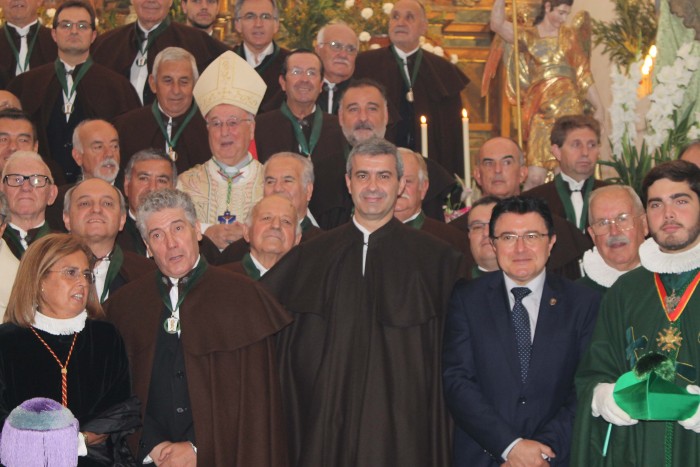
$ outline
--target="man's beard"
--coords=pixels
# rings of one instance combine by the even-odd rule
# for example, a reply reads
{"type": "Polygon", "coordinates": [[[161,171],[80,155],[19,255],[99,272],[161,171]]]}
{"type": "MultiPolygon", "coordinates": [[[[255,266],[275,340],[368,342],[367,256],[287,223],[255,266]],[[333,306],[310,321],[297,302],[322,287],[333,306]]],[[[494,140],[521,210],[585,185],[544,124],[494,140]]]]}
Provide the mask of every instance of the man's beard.
{"type": "Polygon", "coordinates": [[[659,246],[667,250],[671,251],[675,251],[682,250],[693,244],[697,239],[700,234],[700,222],[698,222],[693,228],[688,230],[688,238],[682,241],[667,237],[669,240],[662,242],[656,232],[652,234],[653,238],[659,246]]]}

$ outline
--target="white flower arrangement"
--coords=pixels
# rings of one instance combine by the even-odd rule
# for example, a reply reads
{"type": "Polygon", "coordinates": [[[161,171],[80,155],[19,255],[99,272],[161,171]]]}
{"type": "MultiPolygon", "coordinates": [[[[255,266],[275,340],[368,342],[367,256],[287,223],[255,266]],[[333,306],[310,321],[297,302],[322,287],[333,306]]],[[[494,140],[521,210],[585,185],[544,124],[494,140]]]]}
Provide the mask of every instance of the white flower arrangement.
{"type": "Polygon", "coordinates": [[[371,8],[367,7],[363,9],[362,8],[360,15],[366,20],[368,20],[373,16],[374,12],[371,8]]]}
{"type": "Polygon", "coordinates": [[[692,55],[693,43],[689,42],[680,47],[676,55],[676,59],[672,65],[664,67],[659,71],[656,77],[656,83],[650,98],[651,105],[647,115],[648,131],[644,138],[651,153],[662,146],[666,141],[675,124],[674,119],[674,114],[683,103],[686,89],[693,75],[700,66],[700,58],[692,55]]]}
{"type": "Polygon", "coordinates": [[[436,55],[440,57],[444,57],[445,56],[443,48],[439,46],[434,46],[433,50],[432,52],[436,55]]]}
{"type": "Polygon", "coordinates": [[[636,111],[637,105],[637,90],[638,84],[641,79],[641,63],[631,65],[629,74],[625,75],[620,72],[617,67],[613,67],[610,77],[612,82],[611,86],[612,96],[612,100],[609,110],[612,125],[610,139],[614,154],[621,154],[623,149],[622,144],[623,138],[627,138],[632,141],[635,141],[637,136],[636,125],[638,118],[636,111]]]}
{"type": "Polygon", "coordinates": [[[372,38],[371,37],[370,33],[366,31],[362,31],[358,36],[359,41],[362,42],[370,42],[368,41],[372,38]]]}
{"type": "Polygon", "coordinates": [[[381,48],[380,44],[376,43],[372,44],[369,47],[370,50],[375,50],[381,48]]]}
{"type": "Polygon", "coordinates": [[[345,9],[349,9],[353,7],[355,4],[355,0],[346,0],[344,4],[345,9]]]}
{"type": "Polygon", "coordinates": [[[387,15],[391,14],[392,11],[394,7],[394,4],[392,3],[383,3],[382,8],[383,12],[387,15]]]}
{"type": "Polygon", "coordinates": [[[434,53],[435,47],[431,44],[427,42],[425,42],[425,43],[421,45],[421,48],[426,51],[432,53],[434,53]]]}
{"type": "Polygon", "coordinates": [[[450,54],[450,61],[452,64],[456,64],[459,62],[459,58],[458,55],[454,54],[450,54]]]}
{"type": "Polygon", "coordinates": [[[693,140],[700,140],[700,112],[695,112],[694,115],[694,119],[695,121],[693,125],[690,129],[688,133],[688,139],[692,141],[693,140]]]}
{"type": "Polygon", "coordinates": [[[51,19],[55,16],[56,10],[55,8],[47,8],[45,12],[46,16],[51,19]]]}

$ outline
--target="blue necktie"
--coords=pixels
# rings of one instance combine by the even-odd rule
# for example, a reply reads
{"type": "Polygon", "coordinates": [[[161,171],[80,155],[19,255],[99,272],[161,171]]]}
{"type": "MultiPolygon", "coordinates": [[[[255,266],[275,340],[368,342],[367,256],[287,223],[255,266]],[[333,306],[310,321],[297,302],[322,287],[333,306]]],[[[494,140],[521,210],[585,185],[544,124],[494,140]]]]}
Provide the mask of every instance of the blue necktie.
{"type": "Polygon", "coordinates": [[[522,302],[523,298],[530,294],[531,290],[526,287],[515,287],[511,289],[515,300],[512,312],[512,319],[515,332],[518,357],[520,364],[521,381],[525,383],[527,379],[531,352],[531,336],[529,316],[527,311],[522,302]]]}

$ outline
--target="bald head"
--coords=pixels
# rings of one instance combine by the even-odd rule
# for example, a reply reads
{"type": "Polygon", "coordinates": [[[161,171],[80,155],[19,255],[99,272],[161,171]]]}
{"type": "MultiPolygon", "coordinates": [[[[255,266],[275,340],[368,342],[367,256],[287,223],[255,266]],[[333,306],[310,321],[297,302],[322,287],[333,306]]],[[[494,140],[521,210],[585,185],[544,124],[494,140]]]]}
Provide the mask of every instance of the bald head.
{"type": "Polygon", "coordinates": [[[497,137],[487,140],[480,149],[474,173],[474,177],[481,189],[483,194],[503,198],[520,195],[520,185],[527,179],[527,168],[524,163],[523,153],[515,142],[507,138],[501,137],[497,137]]]}
{"type": "Polygon", "coordinates": [[[8,91],[4,90],[0,90],[0,110],[9,109],[13,109],[22,110],[21,104],[19,100],[15,95],[8,91]]]}

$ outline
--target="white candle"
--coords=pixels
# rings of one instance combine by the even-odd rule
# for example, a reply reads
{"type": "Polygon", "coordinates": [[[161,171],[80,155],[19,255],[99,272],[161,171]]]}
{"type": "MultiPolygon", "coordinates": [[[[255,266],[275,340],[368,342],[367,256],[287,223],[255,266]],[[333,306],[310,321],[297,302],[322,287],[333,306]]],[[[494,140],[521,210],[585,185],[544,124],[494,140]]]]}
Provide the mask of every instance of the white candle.
{"type": "Polygon", "coordinates": [[[427,120],[424,115],[420,117],[421,139],[421,152],[424,158],[428,158],[428,131],[427,120]]]}
{"type": "MultiPolygon", "coordinates": [[[[463,147],[464,173],[464,179],[466,188],[471,188],[471,176],[470,153],[469,128],[469,120],[467,110],[463,108],[462,113],[462,125],[463,147]]],[[[471,196],[467,200],[467,206],[471,206],[471,196]]]]}

